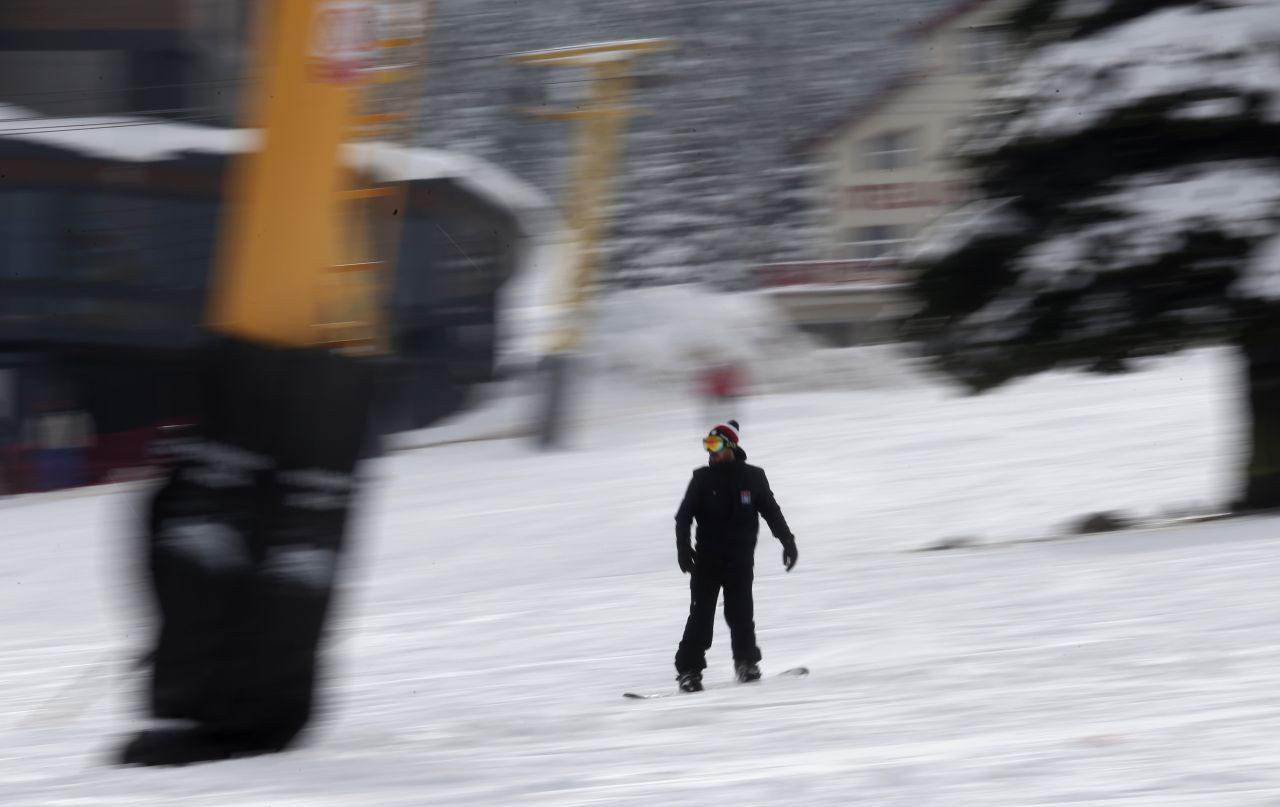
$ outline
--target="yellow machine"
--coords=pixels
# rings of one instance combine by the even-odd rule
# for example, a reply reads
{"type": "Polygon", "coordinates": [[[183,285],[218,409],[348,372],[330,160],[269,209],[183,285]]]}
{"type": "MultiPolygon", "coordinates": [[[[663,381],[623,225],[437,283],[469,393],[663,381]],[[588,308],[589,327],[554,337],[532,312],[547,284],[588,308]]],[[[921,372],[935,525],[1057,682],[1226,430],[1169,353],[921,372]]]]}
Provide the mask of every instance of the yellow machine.
{"type": "Polygon", "coordinates": [[[280,751],[292,744],[311,719],[323,629],[349,537],[350,512],[361,484],[357,469],[368,450],[375,417],[379,362],[329,348],[376,350],[381,317],[377,275],[390,258],[394,235],[381,232],[392,219],[395,188],[370,187],[344,167],[343,148],[360,136],[407,137],[413,126],[404,97],[418,94],[414,63],[401,55],[422,50],[421,4],[348,0],[278,0],[260,5],[258,81],[251,101],[249,124],[260,132],[261,144],[233,167],[208,324],[217,333],[192,364],[200,396],[192,421],[163,442],[169,461],[163,482],[147,499],[148,566],[160,625],[151,664],[148,711],[168,724],[141,730],[122,746],[117,759],[124,765],[176,765],[280,751]],[[185,531],[195,529],[215,542],[233,563],[193,562],[185,531]]]}
{"type": "Polygon", "coordinates": [[[633,86],[633,68],[635,57],[674,46],[669,40],[647,39],[603,43],[522,53],[512,57],[517,62],[530,65],[567,67],[585,70],[590,77],[590,95],[572,109],[534,110],[532,114],[555,120],[578,121],[574,172],[567,209],[567,222],[575,240],[572,269],[561,295],[562,321],[552,335],[542,365],[545,395],[538,421],[537,440],[544,449],[561,443],[573,354],[581,347],[589,316],[589,305],[601,265],[611,196],[618,163],[625,121],[638,112],[626,103],[633,86]]]}
{"type": "Polygon", "coordinates": [[[635,58],[654,52],[674,47],[670,40],[643,39],[610,42],[522,53],[512,57],[516,62],[528,65],[579,68],[587,71],[590,78],[589,97],[572,109],[533,110],[532,114],[548,119],[578,122],[574,171],[567,211],[568,224],[576,240],[572,271],[565,289],[563,303],[567,315],[563,326],[553,335],[549,355],[567,354],[579,348],[587,317],[587,306],[601,266],[601,250],[606,236],[608,208],[617,169],[626,119],[640,113],[627,103],[632,90],[635,58]]]}
{"type": "Polygon", "coordinates": [[[247,126],[260,132],[259,149],[241,158],[231,173],[208,324],[214,331],[264,344],[295,347],[321,345],[368,351],[379,348],[385,269],[394,258],[399,187],[375,185],[343,168],[343,144],[369,138],[411,145],[423,72],[429,0],[279,0],[258,4],[256,81],[247,105],[247,126]]]}

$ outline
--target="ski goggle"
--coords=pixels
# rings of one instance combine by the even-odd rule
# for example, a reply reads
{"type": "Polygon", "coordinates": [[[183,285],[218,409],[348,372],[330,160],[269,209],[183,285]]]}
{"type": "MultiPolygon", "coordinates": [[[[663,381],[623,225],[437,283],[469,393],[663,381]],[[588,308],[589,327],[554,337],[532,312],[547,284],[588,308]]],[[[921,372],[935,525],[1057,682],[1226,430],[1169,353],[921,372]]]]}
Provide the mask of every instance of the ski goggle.
{"type": "Polygon", "coordinates": [[[718,453],[730,445],[728,441],[718,435],[713,434],[703,438],[703,447],[710,453],[718,453]]]}

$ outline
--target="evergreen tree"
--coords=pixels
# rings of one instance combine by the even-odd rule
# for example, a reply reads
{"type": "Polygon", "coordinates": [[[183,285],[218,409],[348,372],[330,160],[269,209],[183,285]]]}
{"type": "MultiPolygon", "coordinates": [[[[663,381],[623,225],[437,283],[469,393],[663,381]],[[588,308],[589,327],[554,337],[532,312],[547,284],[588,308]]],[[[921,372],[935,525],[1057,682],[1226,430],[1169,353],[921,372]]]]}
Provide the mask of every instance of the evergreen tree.
{"type": "Polygon", "coordinates": [[[1013,18],[1027,47],[1026,58],[993,97],[958,151],[977,175],[981,199],[943,220],[924,237],[910,257],[923,306],[913,325],[935,363],[977,391],[1020,376],[1062,366],[1108,371],[1124,370],[1133,359],[1215,342],[1236,345],[1241,353],[1252,429],[1239,508],[1280,507],[1280,156],[1280,0],[1031,0],[1013,18]]]}

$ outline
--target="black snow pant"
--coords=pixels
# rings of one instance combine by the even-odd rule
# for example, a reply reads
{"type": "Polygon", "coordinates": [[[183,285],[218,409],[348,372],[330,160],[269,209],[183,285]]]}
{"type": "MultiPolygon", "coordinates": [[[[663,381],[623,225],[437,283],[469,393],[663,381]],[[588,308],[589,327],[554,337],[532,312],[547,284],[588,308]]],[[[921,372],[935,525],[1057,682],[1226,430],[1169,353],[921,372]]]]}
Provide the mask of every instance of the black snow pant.
{"type": "Polygon", "coordinates": [[[720,590],[724,591],[724,616],[730,630],[732,651],[735,664],[761,661],[761,652],[756,644],[752,587],[754,575],[753,556],[732,554],[714,555],[699,550],[696,560],[696,567],[690,578],[690,611],[682,638],[675,657],[676,672],[700,671],[706,667],[706,652],[712,644],[717,602],[720,590]]]}

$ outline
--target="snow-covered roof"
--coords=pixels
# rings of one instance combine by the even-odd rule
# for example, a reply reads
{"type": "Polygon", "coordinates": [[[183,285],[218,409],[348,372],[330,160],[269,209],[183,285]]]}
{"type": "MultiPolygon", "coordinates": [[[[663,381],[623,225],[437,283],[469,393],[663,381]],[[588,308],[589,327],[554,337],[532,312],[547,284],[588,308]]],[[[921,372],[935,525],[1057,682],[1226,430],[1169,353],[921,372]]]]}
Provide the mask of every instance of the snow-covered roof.
{"type": "Polygon", "coordinates": [[[555,216],[553,203],[544,193],[515,175],[488,161],[462,153],[423,147],[408,148],[392,144],[371,142],[350,144],[345,147],[348,165],[368,172],[380,182],[392,182],[431,179],[450,179],[494,204],[535,221],[526,222],[531,228],[540,229],[550,226],[555,216]]]}
{"type": "MultiPolygon", "coordinates": [[[[554,301],[568,263],[566,253],[544,246],[564,226],[552,201],[538,189],[491,162],[461,153],[429,148],[411,148],[385,143],[370,142],[345,145],[346,162],[382,182],[446,179],[511,213],[530,244],[521,244],[514,280],[506,285],[500,301],[504,356],[518,345],[535,351],[555,322],[550,315],[559,311],[554,301]]],[[[233,155],[253,148],[259,140],[257,131],[214,127],[165,120],[129,117],[48,118],[29,110],[0,103],[0,138],[23,141],[71,151],[88,157],[133,162],[151,162],[177,158],[185,154],[233,155]]]]}
{"type": "Polygon", "coordinates": [[[826,123],[815,133],[800,141],[800,148],[808,150],[822,147],[845,131],[880,111],[901,94],[922,81],[923,77],[917,70],[899,76],[887,82],[871,95],[840,116],[826,123]]]}
{"type": "Polygon", "coordinates": [[[149,162],[175,158],[184,153],[231,154],[248,150],[256,144],[256,133],[248,130],[215,127],[158,119],[122,116],[72,117],[49,117],[21,107],[0,103],[0,138],[19,140],[77,152],[89,156],[122,161],[149,162]]]}
{"type": "MultiPolygon", "coordinates": [[[[259,133],[252,130],[215,127],[177,121],[123,116],[53,118],[16,106],[0,104],[0,139],[11,139],[73,151],[89,157],[134,162],[151,162],[177,158],[184,154],[232,155],[252,149],[259,141],[259,133]]],[[[448,179],[526,220],[523,225],[533,230],[548,226],[553,216],[554,205],[542,192],[497,165],[466,154],[430,148],[411,148],[385,143],[371,142],[346,145],[346,157],[350,166],[368,171],[381,182],[448,179]]]]}
{"type": "Polygon", "coordinates": [[[957,19],[978,9],[992,1],[993,0],[960,0],[949,7],[909,28],[906,34],[912,38],[917,38],[927,36],[943,28],[957,19]]]}

